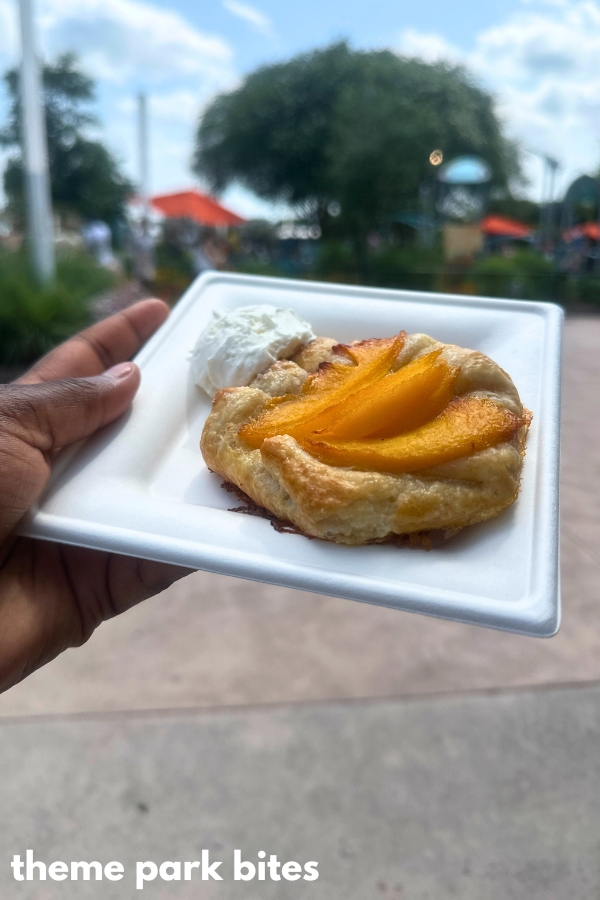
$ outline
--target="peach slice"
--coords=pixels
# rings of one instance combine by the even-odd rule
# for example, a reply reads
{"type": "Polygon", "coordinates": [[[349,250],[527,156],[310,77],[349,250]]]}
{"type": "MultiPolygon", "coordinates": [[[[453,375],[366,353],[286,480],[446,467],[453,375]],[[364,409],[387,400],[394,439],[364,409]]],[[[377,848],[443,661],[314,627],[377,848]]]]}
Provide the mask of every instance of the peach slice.
{"type": "MultiPolygon", "coordinates": [[[[324,391],[329,391],[340,386],[347,378],[357,365],[365,365],[378,357],[382,349],[381,339],[370,339],[351,345],[338,344],[333,346],[331,351],[334,355],[352,363],[332,361],[325,361],[321,363],[316,371],[307,378],[302,391],[303,397],[324,391]]],[[[401,332],[402,337],[405,338],[405,333],[401,332]]]]}
{"type": "Polygon", "coordinates": [[[417,471],[477,453],[486,448],[511,439],[520,427],[525,424],[525,419],[513,414],[496,401],[486,398],[472,396],[453,399],[440,415],[415,430],[390,438],[349,441],[322,441],[309,438],[300,442],[307,452],[330,465],[399,474],[417,471]]]}
{"type": "Polygon", "coordinates": [[[448,405],[453,395],[453,388],[459,369],[451,366],[440,356],[442,349],[437,349],[420,358],[409,363],[398,371],[347,398],[321,415],[313,428],[325,439],[347,439],[354,440],[369,436],[378,437],[391,437],[400,433],[413,430],[434,418],[448,405]]]}
{"type": "Polygon", "coordinates": [[[369,438],[388,438],[417,428],[436,417],[448,406],[454,395],[454,386],[460,371],[459,367],[448,367],[439,384],[430,394],[421,397],[420,405],[412,410],[414,414],[411,419],[407,410],[405,418],[401,421],[397,419],[391,421],[388,425],[369,434],[369,438]]]}
{"type": "Polygon", "coordinates": [[[254,448],[258,449],[266,438],[282,434],[294,436],[303,434],[305,423],[357,391],[381,379],[388,373],[404,342],[405,331],[392,338],[368,340],[344,348],[343,352],[356,364],[352,366],[334,364],[327,365],[308,378],[301,395],[288,398],[276,398],[276,403],[269,403],[263,412],[254,420],[242,426],[238,432],[241,438],[254,448]]]}

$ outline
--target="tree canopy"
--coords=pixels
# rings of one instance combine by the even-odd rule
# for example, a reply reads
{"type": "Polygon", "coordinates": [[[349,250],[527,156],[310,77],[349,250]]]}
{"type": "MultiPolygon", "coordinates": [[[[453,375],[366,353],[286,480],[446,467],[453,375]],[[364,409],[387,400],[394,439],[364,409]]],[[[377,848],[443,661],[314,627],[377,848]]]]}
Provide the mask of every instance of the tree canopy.
{"type": "MultiPolygon", "coordinates": [[[[85,137],[85,129],[97,122],[89,108],[95,96],[93,80],[80,70],[75,54],[67,53],[59,57],[55,63],[44,65],[42,74],[52,199],[58,211],[74,212],[85,218],[99,218],[111,222],[122,215],[126,199],[131,190],[131,184],[121,171],[118,162],[103,144],[85,137]]],[[[4,75],[11,99],[8,123],[0,133],[0,145],[19,147],[19,153],[8,160],[4,175],[4,186],[11,210],[19,218],[23,217],[24,195],[24,181],[21,148],[21,107],[18,70],[12,69],[4,75]]]]}
{"type": "Polygon", "coordinates": [[[234,181],[241,183],[265,199],[286,201],[315,209],[323,222],[332,200],[341,205],[342,220],[350,230],[362,232],[417,200],[420,183],[434,172],[428,158],[433,149],[442,149],[446,160],[460,154],[477,154],[485,158],[493,172],[493,188],[506,190],[520,171],[515,147],[505,138],[490,95],[477,86],[464,68],[443,63],[430,64],[386,51],[361,52],[350,49],[344,42],[278,64],[264,67],[249,75],[237,90],[217,96],[205,112],[199,124],[193,167],[218,192],[234,181]]]}

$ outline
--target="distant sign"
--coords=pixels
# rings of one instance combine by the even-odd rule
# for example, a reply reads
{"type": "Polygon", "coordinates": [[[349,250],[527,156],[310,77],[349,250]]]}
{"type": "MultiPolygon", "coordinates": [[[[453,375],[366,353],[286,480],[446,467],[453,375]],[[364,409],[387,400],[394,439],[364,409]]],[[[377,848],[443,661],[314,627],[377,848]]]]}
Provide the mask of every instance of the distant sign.
{"type": "Polygon", "coordinates": [[[442,182],[451,185],[482,185],[490,181],[492,176],[492,172],[490,167],[487,162],[480,158],[475,156],[462,156],[450,161],[442,167],[437,178],[442,182]]]}
{"type": "Polygon", "coordinates": [[[466,185],[450,185],[437,204],[438,211],[443,215],[452,219],[467,220],[478,219],[483,213],[485,205],[485,198],[483,194],[466,185]]]}
{"type": "Polygon", "coordinates": [[[276,232],[277,237],[281,240],[318,240],[321,236],[321,230],[319,226],[314,224],[310,225],[291,222],[284,222],[278,228],[276,232]]]}

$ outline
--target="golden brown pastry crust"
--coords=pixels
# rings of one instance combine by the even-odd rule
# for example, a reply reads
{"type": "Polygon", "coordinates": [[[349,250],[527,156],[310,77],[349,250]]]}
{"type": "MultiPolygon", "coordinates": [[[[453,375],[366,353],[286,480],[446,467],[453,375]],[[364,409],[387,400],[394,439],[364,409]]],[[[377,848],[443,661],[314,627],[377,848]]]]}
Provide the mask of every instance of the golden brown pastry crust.
{"type": "Polygon", "coordinates": [[[291,522],[305,534],[350,545],[382,540],[393,534],[407,534],[438,529],[453,530],[492,518],[513,503],[518,495],[526,435],[531,415],[524,411],[512,380],[500,367],[482,353],[440,343],[425,334],[408,335],[392,371],[439,347],[449,364],[462,367],[455,386],[456,395],[473,394],[493,398],[527,421],[514,439],[453,462],[407,474],[398,475],[336,467],[318,461],[301,448],[294,438],[284,434],[265,440],[260,450],[252,450],[238,435],[239,427],[259,415],[269,397],[299,393],[306,378],[325,360],[344,361],[332,351],[334,340],[320,337],[303,348],[290,360],[277,361],[248,387],[225,388],[216,395],[201,438],[201,451],[208,467],[234,484],[280,519],[291,522]]]}

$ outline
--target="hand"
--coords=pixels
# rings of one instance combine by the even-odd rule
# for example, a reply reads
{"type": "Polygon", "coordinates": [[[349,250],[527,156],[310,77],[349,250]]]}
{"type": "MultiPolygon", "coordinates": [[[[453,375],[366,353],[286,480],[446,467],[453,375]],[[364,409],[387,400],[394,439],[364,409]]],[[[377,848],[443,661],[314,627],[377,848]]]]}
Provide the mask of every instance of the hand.
{"type": "Polygon", "coordinates": [[[160,300],[145,300],[92,327],[53,350],[15,383],[0,386],[0,691],[16,683],[66,649],[85,643],[100,623],[163,589],[187,573],[187,569],[106,553],[17,537],[11,534],[20,519],[40,495],[49,478],[53,451],[82,439],[121,415],[130,405],[141,381],[138,367],[128,361],[168,316],[168,307],[160,300]]]}

